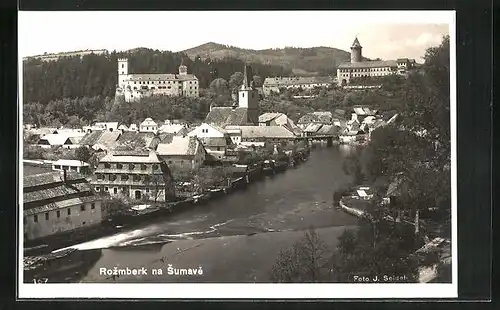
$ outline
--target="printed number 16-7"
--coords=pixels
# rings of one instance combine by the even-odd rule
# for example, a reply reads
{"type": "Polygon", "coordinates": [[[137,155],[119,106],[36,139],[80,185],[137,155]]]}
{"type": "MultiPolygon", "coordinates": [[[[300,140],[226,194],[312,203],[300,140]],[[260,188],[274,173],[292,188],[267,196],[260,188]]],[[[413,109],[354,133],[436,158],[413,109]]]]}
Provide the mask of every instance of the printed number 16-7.
{"type": "Polygon", "coordinates": [[[33,279],[33,283],[37,284],[41,283],[44,284],[42,283],[46,283],[48,282],[48,278],[42,278],[38,279],[33,279]]]}

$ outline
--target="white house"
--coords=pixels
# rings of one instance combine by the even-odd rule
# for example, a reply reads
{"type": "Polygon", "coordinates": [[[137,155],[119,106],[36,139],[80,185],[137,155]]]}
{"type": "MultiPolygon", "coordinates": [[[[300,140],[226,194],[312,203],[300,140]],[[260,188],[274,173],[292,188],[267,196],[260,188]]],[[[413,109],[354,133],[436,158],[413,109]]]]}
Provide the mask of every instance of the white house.
{"type": "Polygon", "coordinates": [[[227,131],[222,128],[212,124],[203,123],[192,131],[188,133],[188,136],[194,137],[198,137],[207,151],[207,153],[219,159],[221,159],[225,154],[226,150],[232,143],[231,139],[227,131]]]}
{"type": "Polygon", "coordinates": [[[101,130],[116,131],[118,128],[119,123],[117,122],[96,122],[94,125],[94,127],[101,128],[101,130]]]}
{"type": "Polygon", "coordinates": [[[65,170],[70,171],[75,171],[79,173],[85,174],[89,173],[89,164],[78,160],[72,160],[60,159],[58,160],[53,162],[52,165],[52,170],[57,171],[61,171],[65,170]]]}
{"type": "Polygon", "coordinates": [[[224,129],[218,126],[210,124],[204,123],[201,124],[201,125],[195,128],[195,129],[188,133],[188,136],[196,136],[199,138],[217,138],[224,137],[227,135],[227,131],[224,129]]]}
{"type": "Polygon", "coordinates": [[[52,134],[48,134],[41,137],[37,144],[39,146],[43,148],[49,148],[55,146],[59,146],[63,147],[68,148],[78,147],[81,139],[86,133],[82,133],[74,132],[75,133],[52,134]]]}
{"type": "Polygon", "coordinates": [[[150,118],[146,118],[139,126],[139,132],[151,132],[156,133],[158,130],[158,124],[150,118]]]}
{"type": "Polygon", "coordinates": [[[139,129],[137,125],[138,124],[134,124],[134,123],[129,126],[129,131],[139,131],[139,129]]]}

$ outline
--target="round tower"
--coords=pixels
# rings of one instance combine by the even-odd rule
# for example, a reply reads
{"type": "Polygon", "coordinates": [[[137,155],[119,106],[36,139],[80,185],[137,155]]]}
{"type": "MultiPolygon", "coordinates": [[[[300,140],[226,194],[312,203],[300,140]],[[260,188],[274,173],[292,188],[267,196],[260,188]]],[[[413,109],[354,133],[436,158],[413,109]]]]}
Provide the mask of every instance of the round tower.
{"type": "Polygon", "coordinates": [[[359,42],[357,38],[358,37],[356,37],[351,47],[351,63],[361,62],[362,60],[362,47],[359,42]]]}

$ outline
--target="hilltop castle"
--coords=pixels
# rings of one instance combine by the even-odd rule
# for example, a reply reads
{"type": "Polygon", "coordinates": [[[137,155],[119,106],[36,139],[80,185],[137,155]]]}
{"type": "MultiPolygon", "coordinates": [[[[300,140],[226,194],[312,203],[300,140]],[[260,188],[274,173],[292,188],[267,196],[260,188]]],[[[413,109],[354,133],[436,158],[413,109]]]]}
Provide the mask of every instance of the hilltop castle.
{"type": "Polygon", "coordinates": [[[351,78],[362,77],[374,77],[385,76],[393,74],[405,75],[409,69],[415,68],[416,64],[415,59],[401,58],[396,60],[376,61],[364,61],[362,55],[362,47],[359,41],[356,37],[351,47],[351,61],[339,65],[337,69],[337,80],[339,85],[342,86],[349,84],[351,78]]]}
{"type": "Polygon", "coordinates": [[[192,97],[199,97],[199,86],[198,79],[195,75],[187,73],[187,67],[181,63],[178,74],[128,74],[128,59],[118,59],[118,84],[116,90],[116,96],[125,96],[125,101],[129,102],[139,100],[140,98],[155,95],[179,96],[192,97]]]}

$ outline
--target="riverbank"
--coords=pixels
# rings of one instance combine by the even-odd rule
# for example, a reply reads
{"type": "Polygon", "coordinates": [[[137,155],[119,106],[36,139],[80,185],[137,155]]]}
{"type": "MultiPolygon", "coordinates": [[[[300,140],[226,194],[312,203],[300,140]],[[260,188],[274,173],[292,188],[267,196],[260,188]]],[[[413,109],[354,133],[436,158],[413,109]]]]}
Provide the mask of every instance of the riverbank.
{"type": "MultiPolygon", "coordinates": [[[[266,177],[247,186],[245,190],[237,190],[201,204],[193,204],[186,208],[180,208],[167,216],[153,218],[136,225],[122,227],[116,231],[87,241],[67,243],[55,249],[73,248],[79,251],[96,251],[103,254],[93,266],[100,266],[104,259],[116,262],[122,266],[131,265],[125,258],[132,260],[134,264],[149,264],[150,253],[157,251],[167,242],[173,246],[195,241],[202,242],[206,239],[219,238],[227,239],[236,236],[242,240],[242,247],[233,248],[235,252],[230,256],[230,265],[237,266],[242,262],[240,268],[244,268],[249,254],[245,247],[259,247],[260,238],[253,238],[260,235],[266,236],[278,233],[284,240],[274,238],[269,241],[269,253],[280,250],[284,245],[292,244],[297,241],[298,235],[285,233],[294,231],[302,232],[311,227],[318,229],[326,228],[355,227],[360,223],[358,219],[333,207],[332,190],[340,190],[352,182],[351,178],[345,174],[342,167],[344,158],[354,150],[339,146],[328,148],[317,148],[311,152],[309,160],[283,173],[278,173],[271,177],[266,177]]],[[[221,264],[226,253],[222,248],[213,253],[213,263],[218,269],[225,268],[221,264]]],[[[270,257],[270,254],[262,253],[268,259],[273,261],[276,257],[270,257]]],[[[240,270],[236,273],[241,276],[245,270],[240,270]]],[[[258,266],[255,266],[256,272],[261,272],[258,266]]],[[[212,243],[207,243],[207,247],[213,247],[212,243]]],[[[238,275],[234,275],[236,283],[238,275]]]]}
{"type": "Polygon", "coordinates": [[[213,200],[219,199],[240,190],[244,189],[252,183],[260,181],[267,175],[274,175],[278,173],[284,172],[291,167],[295,168],[299,165],[307,160],[310,154],[310,150],[304,150],[286,156],[286,161],[266,160],[250,165],[237,165],[233,167],[232,177],[227,185],[212,186],[203,190],[202,192],[194,192],[190,193],[183,199],[173,202],[169,202],[155,205],[153,208],[137,211],[132,209],[132,205],[123,205],[122,209],[115,213],[110,218],[106,219],[100,224],[91,227],[87,227],[72,231],[49,236],[35,240],[25,242],[25,255],[35,256],[47,254],[57,249],[67,247],[73,244],[82,243],[108,235],[118,233],[126,229],[132,229],[152,220],[156,220],[162,218],[167,218],[172,215],[184,212],[195,206],[205,204],[213,200]],[[268,166],[268,171],[263,169],[266,161],[273,163],[268,166]]]}

